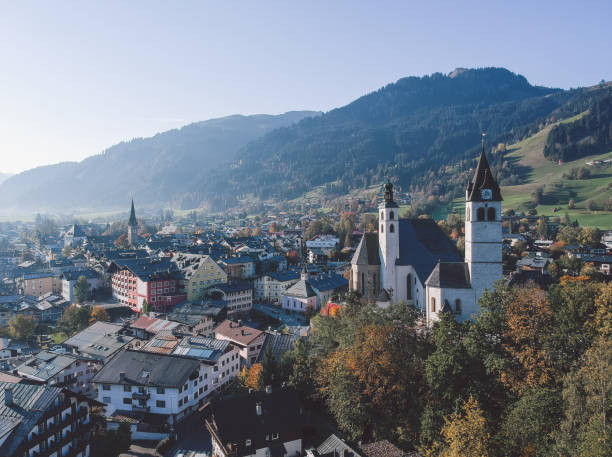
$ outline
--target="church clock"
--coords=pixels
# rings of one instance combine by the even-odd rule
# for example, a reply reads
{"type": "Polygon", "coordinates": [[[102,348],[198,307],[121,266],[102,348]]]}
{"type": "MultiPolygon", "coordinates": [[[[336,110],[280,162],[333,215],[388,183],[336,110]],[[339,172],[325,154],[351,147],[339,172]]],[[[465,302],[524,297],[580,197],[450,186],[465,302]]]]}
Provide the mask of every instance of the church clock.
{"type": "Polygon", "coordinates": [[[481,189],[481,198],[484,200],[491,200],[492,198],[492,190],[490,189],[481,189]]]}

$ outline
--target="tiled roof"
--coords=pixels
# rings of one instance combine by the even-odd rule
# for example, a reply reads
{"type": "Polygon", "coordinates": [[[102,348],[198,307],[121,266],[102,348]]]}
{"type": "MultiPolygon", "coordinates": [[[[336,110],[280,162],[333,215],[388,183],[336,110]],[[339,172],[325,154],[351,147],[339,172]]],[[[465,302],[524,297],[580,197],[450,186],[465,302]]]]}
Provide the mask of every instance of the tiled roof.
{"type": "Polygon", "coordinates": [[[131,324],[130,327],[136,329],[141,329],[153,334],[163,330],[171,330],[179,326],[179,323],[163,319],[142,315],[131,324]]]}
{"type": "Polygon", "coordinates": [[[151,259],[114,259],[108,269],[109,271],[113,271],[115,269],[122,270],[127,268],[135,275],[143,281],[148,281],[160,278],[173,277],[178,278],[180,274],[177,265],[166,258],[153,260],[151,259]]]}
{"type": "Polygon", "coordinates": [[[134,339],[133,337],[120,334],[123,329],[121,325],[103,322],[97,322],[82,331],[74,335],[63,343],[64,345],[76,348],[79,352],[99,358],[107,358],[126,345],[134,339]]]}
{"type": "Polygon", "coordinates": [[[43,416],[46,411],[50,409],[61,392],[61,388],[19,383],[20,384],[0,382],[0,437],[13,430],[11,435],[0,447],[0,455],[12,455],[33,427],[43,416]],[[12,389],[12,397],[13,401],[11,405],[6,405],[5,398],[7,389],[12,389]]]}
{"type": "Polygon", "coordinates": [[[258,355],[256,362],[262,362],[269,347],[272,352],[272,355],[275,360],[279,360],[283,354],[291,350],[294,344],[297,340],[298,336],[294,334],[283,334],[275,332],[266,332],[266,338],[258,355]]]}
{"type": "Polygon", "coordinates": [[[332,273],[330,274],[314,276],[307,280],[312,288],[318,291],[326,291],[333,290],[341,288],[348,287],[348,280],[342,276],[336,273],[332,273]]]}
{"type": "Polygon", "coordinates": [[[348,457],[362,457],[359,453],[339,437],[333,434],[326,439],[317,447],[317,451],[320,457],[334,457],[341,455],[348,457]]]}
{"type": "Polygon", "coordinates": [[[229,340],[237,343],[241,345],[247,345],[262,334],[262,331],[249,327],[227,319],[219,324],[214,330],[215,335],[221,335],[229,340]]]}
{"type": "Polygon", "coordinates": [[[406,453],[391,443],[387,440],[382,440],[375,442],[361,445],[361,449],[363,457],[418,457],[418,453],[406,453]]]}
{"type": "Polygon", "coordinates": [[[17,372],[27,377],[34,378],[39,380],[46,381],[70,366],[78,360],[82,360],[82,358],[69,354],[59,354],[46,351],[41,351],[26,362],[16,368],[17,372]]]}
{"type": "Polygon", "coordinates": [[[199,366],[199,361],[187,358],[141,351],[126,350],[119,353],[114,357],[95,375],[93,382],[100,383],[144,385],[148,384],[154,386],[177,387],[182,386],[189,377],[199,366]],[[120,372],[125,374],[124,381],[120,381],[120,372]]]}
{"type": "Polygon", "coordinates": [[[380,265],[378,233],[364,233],[353,257],[351,263],[355,265],[380,265]]]}
{"type": "Polygon", "coordinates": [[[317,296],[313,289],[310,285],[308,281],[302,279],[287,289],[282,295],[303,298],[307,298],[317,296]]]}
{"type": "Polygon", "coordinates": [[[80,276],[84,276],[89,279],[93,279],[97,278],[97,274],[94,270],[88,269],[82,269],[80,270],[73,270],[65,271],[61,274],[63,278],[68,281],[77,281],[80,276]]]}
{"type": "Polygon", "coordinates": [[[179,344],[180,338],[176,336],[169,330],[164,330],[159,332],[149,340],[142,346],[140,348],[141,351],[157,353],[164,354],[170,354],[175,347],[179,344]]]}
{"type": "Polygon", "coordinates": [[[210,287],[208,290],[219,290],[226,294],[230,293],[252,290],[252,286],[250,282],[245,280],[232,280],[231,282],[219,284],[210,287]]]}

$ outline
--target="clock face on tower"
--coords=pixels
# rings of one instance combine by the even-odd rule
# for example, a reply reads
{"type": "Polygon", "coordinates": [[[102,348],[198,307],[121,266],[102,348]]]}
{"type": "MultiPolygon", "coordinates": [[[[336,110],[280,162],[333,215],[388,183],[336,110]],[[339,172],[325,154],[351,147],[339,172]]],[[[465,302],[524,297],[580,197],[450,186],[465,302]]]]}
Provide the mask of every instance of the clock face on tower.
{"type": "Polygon", "coordinates": [[[491,200],[492,198],[492,190],[490,189],[481,189],[481,198],[484,200],[491,200]]]}

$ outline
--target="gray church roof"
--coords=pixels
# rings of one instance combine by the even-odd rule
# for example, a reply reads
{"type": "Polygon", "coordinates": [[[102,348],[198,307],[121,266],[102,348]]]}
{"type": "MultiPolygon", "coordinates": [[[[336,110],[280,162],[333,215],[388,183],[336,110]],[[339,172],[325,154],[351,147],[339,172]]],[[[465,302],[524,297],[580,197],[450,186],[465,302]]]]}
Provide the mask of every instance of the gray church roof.
{"type": "Polygon", "coordinates": [[[376,233],[364,233],[355,253],[352,259],[351,263],[357,265],[380,265],[378,234],[376,233]]]}
{"type": "Polygon", "coordinates": [[[470,274],[468,266],[465,262],[439,262],[436,266],[427,280],[426,285],[434,287],[454,289],[471,288],[470,274]]]}

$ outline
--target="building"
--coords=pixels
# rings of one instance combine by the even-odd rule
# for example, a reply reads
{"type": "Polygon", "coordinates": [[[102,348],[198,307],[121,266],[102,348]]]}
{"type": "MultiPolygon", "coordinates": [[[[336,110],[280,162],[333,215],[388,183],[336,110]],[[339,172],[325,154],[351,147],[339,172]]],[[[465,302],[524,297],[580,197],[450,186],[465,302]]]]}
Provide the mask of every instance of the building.
{"type": "Polygon", "coordinates": [[[238,279],[245,279],[250,278],[255,275],[255,261],[248,255],[228,258],[223,258],[219,261],[229,278],[238,279]]]}
{"type": "Polygon", "coordinates": [[[126,411],[134,413],[163,415],[167,423],[173,424],[181,420],[197,408],[199,403],[200,389],[208,383],[200,369],[200,362],[190,358],[142,351],[126,350],[121,352],[106,364],[95,376],[93,380],[97,388],[98,400],[106,405],[106,415],[110,416],[117,411],[126,411]]]}
{"type": "Polygon", "coordinates": [[[130,329],[133,335],[134,336],[141,339],[148,339],[161,331],[167,330],[180,332],[184,333],[188,331],[187,326],[176,322],[149,316],[150,315],[140,315],[135,321],[130,324],[130,329]]]}
{"type": "Polygon", "coordinates": [[[181,273],[182,277],[181,281],[182,291],[187,294],[187,300],[195,300],[201,298],[205,289],[213,285],[227,283],[227,273],[208,255],[183,253],[178,253],[172,259],[181,273]]]}
{"type": "Polygon", "coordinates": [[[65,354],[47,351],[41,351],[15,369],[16,374],[23,378],[42,383],[51,386],[58,386],[65,387],[74,392],[84,394],[90,393],[92,387],[91,380],[96,372],[102,365],[101,361],[96,360],[85,357],[67,353],[65,354]]]}
{"type": "Polygon", "coordinates": [[[89,269],[85,269],[81,270],[73,270],[65,271],[61,274],[62,288],[61,296],[68,301],[74,301],[74,287],[79,277],[84,276],[90,286],[90,291],[97,289],[103,285],[103,281],[98,278],[98,274],[93,270],[89,269]]]}
{"type": "Polygon", "coordinates": [[[87,240],[87,234],[83,230],[78,224],[74,224],[65,232],[63,242],[64,240],[64,246],[74,246],[82,244],[83,242],[87,240]]]}
{"type": "Polygon", "coordinates": [[[84,355],[96,360],[100,360],[104,363],[108,362],[112,357],[122,349],[139,346],[139,341],[131,336],[125,335],[125,328],[121,325],[98,321],[63,342],[62,345],[74,353],[84,355]]]}
{"type": "Polygon", "coordinates": [[[225,284],[219,284],[208,289],[206,293],[214,298],[222,300],[227,303],[227,315],[230,316],[234,314],[243,313],[252,309],[253,297],[253,288],[249,282],[244,280],[231,280],[225,284]]]}
{"type": "Polygon", "coordinates": [[[317,248],[322,248],[331,250],[335,248],[339,244],[340,240],[336,237],[332,235],[318,235],[311,239],[306,241],[306,246],[308,249],[317,248]]]}
{"type": "Polygon", "coordinates": [[[130,216],[128,221],[127,238],[128,244],[131,246],[135,245],[135,244],[138,239],[138,223],[135,214],[134,202],[132,198],[130,213],[130,216]]]}
{"type": "Polygon", "coordinates": [[[0,455],[8,457],[19,457],[26,456],[33,457],[38,455],[88,457],[90,453],[91,430],[92,424],[89,414],[89,404],[82,397],[57,387],[20,383],[0,382],[0,451],[0,455]]]}
{"type": "Polygon", "coordinates": [[[282,295],[282,308],[288,310],[302,312],[318,310],[325,306],[332,296],[338,294],[343,294],[347,292],[349,281],[342,276],[335,273],[325,274],[309,275],[304,267],[299,281],[288,289],[282,295]]]}
{"type": "Polygon", "coordinates": [[[37,297],[49,293],[58,294],[62,294],[62,285],[60,273],[56,273],[49,271],[51,272],[44,272],[24,274],[21,280],[21,289],[23,294],[37,297]]]}
{"type": "Polygon", "coordinates": [[[265,301],[273,303],[280,303],[282,295],[286,290],[300,280],[300,275],[293,271],[285,271],[283,272],[265,274],[254,280],[254,296],[255,300],[265,301]]]}
{"type": "Polygon", "coordinates": [[[147,259],[117,259],[112,262],[107,270],[111,277],[111,285],[113,298],[117,299],[120,303],[129,305],[135,312],[141,312],[144,300],[156,310],[163,310],[170,308],[186,299],[186,294],[180,291],[180,273],[176,264],[165,258],[155,260],[147,259]]]}
{"type": "Polygon", "coordinates": [[[167,315],[167,319],[176,322],[186,325],[191,333],[207,336],[212,336],[215,320],[222,321],[226,316],[225,306],[215,306],[216,303],[207,301],[192,302],[188,301],[177,305],[173,312],[167,315]]]}
{"type": "Polygon", "coordinates": [[[360,293],[364,300],[374,301],[384,306],[392,302],[406,301],[424,312],[429,324],[437,320],[440,312],[453,312],[460,321],[467,319],[478,312],[478,301],[485,289],[493,287],[494,282],[502,277],[501,193],[489,167],[484,148],[484,136],[482,150],[475,174],[466,191],[465,248],[465,258],[461,259],[454,243],[447,237],[432,219],[398,219],[398,206],[393,197],[393,187],[390,182],[386,183],[384,200],[379,207],[379,232],[364,234],[351,263],[350,289],[360,293]]]}
{"type": "Polygon", "coordinates": [[[265,333],[261,331],[244,325],[239,321],[225,320],[214,329],[214,335],[216,339],[227,340],[239,348],[240,355],[245,365],[250,366],[256,361],[265,339],[265,333]]]}
{"type": "Polygon", "coordinates": [[[198,336],[188,336],[183,338],[180,342],[173,350],[172,354],[192,358],[201,362],[201,371],[207,383],[200,387],[199,392],[200,397],[207,396],[237,376],[240,370],[240,356],[238,348],[227,340],[220,340],[213,338],[198,336]]]}
{"type": "Polygon", "coordinates": [[[293,457],[302,456],[302,431],[307,422],[297,394],[294,389],[286,388],[274,390],[267,388],[265,392],[256,392],[231,397],[219,400],[213,399],[206,411],[205,425],[212,438],[212,457],[278,456],[293,457]]]}

